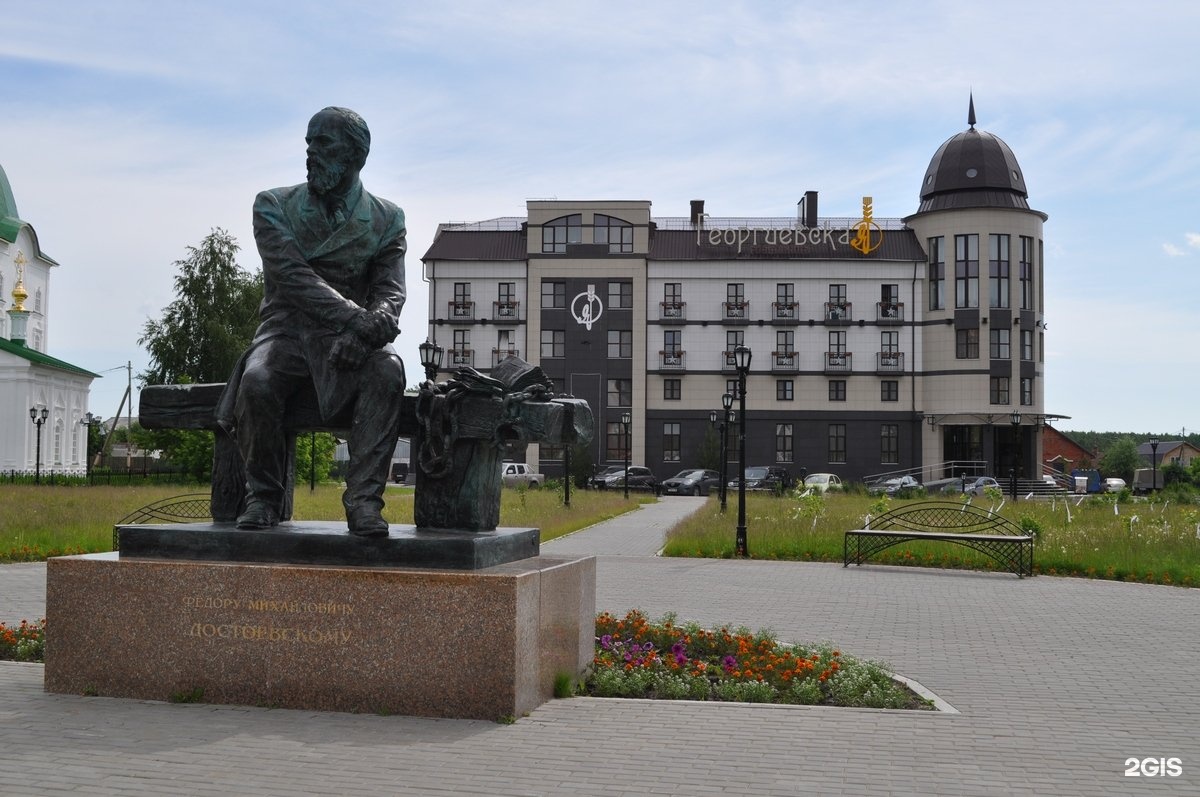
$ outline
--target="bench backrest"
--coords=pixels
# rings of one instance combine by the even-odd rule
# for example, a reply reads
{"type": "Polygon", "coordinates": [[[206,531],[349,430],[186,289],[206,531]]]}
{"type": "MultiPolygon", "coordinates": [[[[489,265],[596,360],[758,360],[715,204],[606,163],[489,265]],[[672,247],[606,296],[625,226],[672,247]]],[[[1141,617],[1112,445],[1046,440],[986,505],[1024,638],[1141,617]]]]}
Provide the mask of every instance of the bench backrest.
{"type": "Polygon", "coordinates": [[[976,507],[968,503],[942,502],[932,501],[903,505],[869,521],[867,528],[875,530],[902,529],[912,531],[958,533],[1004,534],[1018,536],[1027,536],[1021,527],[992,511],[976,507]]]}

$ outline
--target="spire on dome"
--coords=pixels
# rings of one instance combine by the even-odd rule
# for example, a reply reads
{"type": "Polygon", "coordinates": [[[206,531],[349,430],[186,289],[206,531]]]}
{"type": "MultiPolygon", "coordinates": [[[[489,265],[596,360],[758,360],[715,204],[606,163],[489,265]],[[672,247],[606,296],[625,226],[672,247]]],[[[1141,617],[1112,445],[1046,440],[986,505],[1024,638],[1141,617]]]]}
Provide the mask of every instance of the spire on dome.
{"type": "Polygon", "coordinates": [[[976,122],[976,118],[973,100],[973,90],[970,94],[969,107],[968,122],[971,129],[974,129],[976,122]]]}

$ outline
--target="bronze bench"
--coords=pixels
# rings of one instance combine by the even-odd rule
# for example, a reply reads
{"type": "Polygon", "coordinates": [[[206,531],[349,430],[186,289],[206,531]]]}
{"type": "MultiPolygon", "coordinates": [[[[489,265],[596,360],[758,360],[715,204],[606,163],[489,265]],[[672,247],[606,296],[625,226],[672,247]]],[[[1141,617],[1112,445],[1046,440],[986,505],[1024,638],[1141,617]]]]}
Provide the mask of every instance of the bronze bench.
{"type": "Polygon", "coordinates": [[[984,554],[997,562],[1005,570],[1021,577],[1033,575],[1034,537],[1012,522],[993,512],[978,508],[968,503],[940,502],[922,502],[899,507],[868,521],[868,528],[846,531],[844,539],[844,568],[852,563],[860,565],[879,552],[906,541],[935,541],[959,544],[984,554]]]}

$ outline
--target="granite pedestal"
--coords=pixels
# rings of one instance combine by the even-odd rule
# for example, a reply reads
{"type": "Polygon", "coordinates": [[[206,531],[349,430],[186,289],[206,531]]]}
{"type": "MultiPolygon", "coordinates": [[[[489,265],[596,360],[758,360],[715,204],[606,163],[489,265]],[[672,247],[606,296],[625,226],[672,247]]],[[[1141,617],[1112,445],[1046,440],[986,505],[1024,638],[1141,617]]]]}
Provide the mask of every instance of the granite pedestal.
{"type": "Polygon", "coordinates": [[[580,675],[592,659],[595,610],[595,559],[535,556],[472,570],[377,564],[369,567],[155,558],[113,553],[53,558],[47,562],[47,646],[44,687],[50,692],[161,700],[195,699],[203,702],[323,710],[494,720],[527,712],[551,697],[556,674],[580,675]]]}

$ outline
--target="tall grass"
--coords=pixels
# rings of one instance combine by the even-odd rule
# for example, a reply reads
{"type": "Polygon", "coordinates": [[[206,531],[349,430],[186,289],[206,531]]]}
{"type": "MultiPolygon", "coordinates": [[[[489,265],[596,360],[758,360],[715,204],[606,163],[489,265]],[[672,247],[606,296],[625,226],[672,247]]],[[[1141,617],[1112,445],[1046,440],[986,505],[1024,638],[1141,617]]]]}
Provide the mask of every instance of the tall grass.
{"type": "MultiPolygon", "coordinates": [[[[1106,497],[1089,497],[1078,503],[1078,499],[1005,503],[986,498],[975,498],[974,506],[997,509],[1001,515],[1036,533],[1035,572],[1163,584],[1200,585],[1200,507],[1153,501],[1136,501],[1118,504],[1106,497]]],[[[756,494],[747,496],[748,551],[753,558],[837,562],[842,562],[844,531],[863,527],[867,515],[877,516],[888,508],[880,499],[854,495],[809,496],[802,499],[756,494]]],[[[724,516],[713,501],[668,534],[664,555],[726,558],[733,557],[737,517],[733,502],[724,516]]],[[[913,543],[896,546],[870,560],[875,563],[995,570],[998,564],[984,555],[953,543],[913,543]]],[[[891,501],[892,509],[905,501],[891,501]]]]}
{"type": "MultiPolygon", "coordinates": [[[[190,492],[197,488],[174,486],[42,486],[0,485],[0,561],[37,561],[56,555],[111,551],[113,526],[130,513],[153,502],[190,492]]],[[[643,495],[624,500],[620,491],[572,491],[571,508],[563,507],[561,490],[506,489],[502,491],[500,522],[503,526],[540,528],[543,542],[637,508],[639,501],[654,500],[643,495]]],[[[313,491],[299,486],[295,492],[293,516],[297,520],[345,521],[340,486],[325,483],[313,491]]],[[[392,524],[413,523],[413,490],[401,488],[388,488],[384,516],[392,524]]]]}

